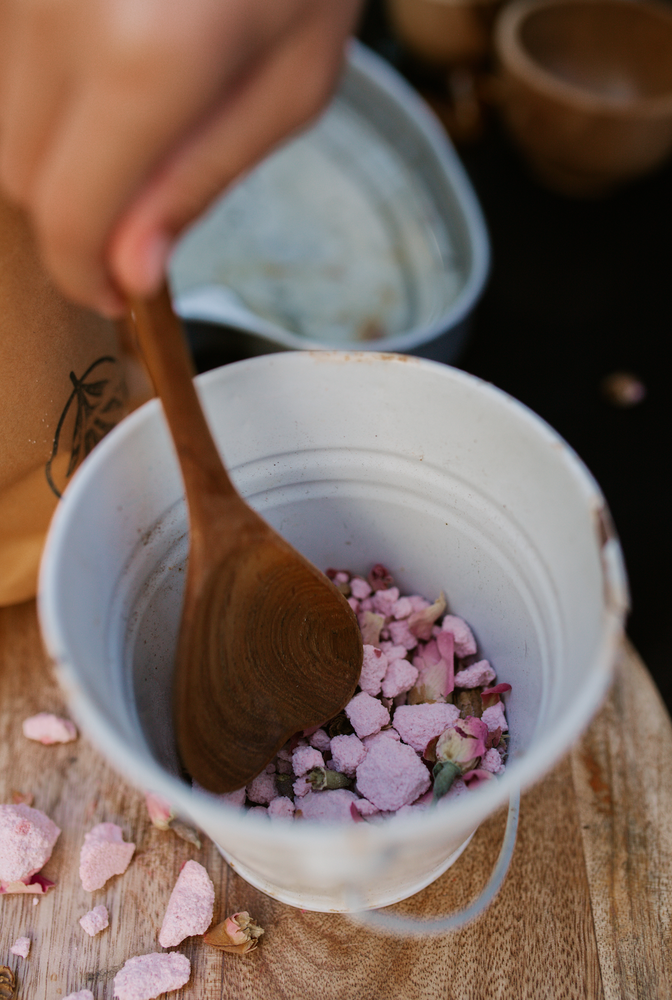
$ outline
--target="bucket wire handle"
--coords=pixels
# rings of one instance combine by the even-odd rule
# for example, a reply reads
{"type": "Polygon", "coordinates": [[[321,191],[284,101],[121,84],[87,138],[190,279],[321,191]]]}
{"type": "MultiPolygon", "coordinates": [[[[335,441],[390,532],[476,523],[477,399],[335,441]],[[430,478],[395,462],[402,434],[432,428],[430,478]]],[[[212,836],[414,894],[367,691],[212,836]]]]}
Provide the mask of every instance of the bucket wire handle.
{"type": "Polygon", "coordinates": [[[510,793],[506,827],[499,855],[491,877],[479,896],[466,908],[444,918],[429,920],[419,920],[403,917],[373,909],[364,909],[362,900],[356,888],[350,887],[346,901],[355,911],[347,914],[350,919],[365,925],[370,929],[403,937],[425,938],[429,936],[440,935],[460,929],[475,919],[489,906],[501,887],[508,870],[515,846],[519,818],[520,798],[520,790],[516,789],[510,793]]]}

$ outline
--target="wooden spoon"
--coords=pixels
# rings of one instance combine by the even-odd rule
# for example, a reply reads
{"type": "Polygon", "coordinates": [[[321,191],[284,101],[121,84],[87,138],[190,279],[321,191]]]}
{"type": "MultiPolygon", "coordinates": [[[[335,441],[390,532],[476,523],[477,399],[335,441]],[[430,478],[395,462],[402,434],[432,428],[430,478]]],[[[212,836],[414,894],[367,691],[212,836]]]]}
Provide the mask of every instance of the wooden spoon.
{"type": "Polygon", "coordinates": [[[230,480],[206,422],[193,383],[193,368],[180,323],[173,311],[166,286],[153,300],[132,301],[131,308],[142,352],[163,405],[181,468],[189,512],[190,550],[175,669],[174,714],[178,750],[186,771],[203,787],[217,793],[234,791],[253,779],[293,733],[321,724],[339,712],[354,694],[362,666],[362,640],[354,612],[330,580],[284,540],[241,498],[230,480]]]}

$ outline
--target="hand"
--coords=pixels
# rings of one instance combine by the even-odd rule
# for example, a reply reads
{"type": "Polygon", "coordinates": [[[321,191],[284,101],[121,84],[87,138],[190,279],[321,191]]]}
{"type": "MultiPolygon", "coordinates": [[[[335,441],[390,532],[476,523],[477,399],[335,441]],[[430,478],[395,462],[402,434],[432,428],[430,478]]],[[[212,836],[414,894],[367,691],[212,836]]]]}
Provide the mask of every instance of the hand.
{"type": "Polygon", "coordinates": [[[346,37],[354,26],[360,0],[0,0],[0,185],[31,217],[47,268],[66,296],[112,316],[123,309],[122,292],[147,296],[159,287],[175,237],[226,187],[286,137],[310,121],[328,101],[338,77],[346,37]]]}

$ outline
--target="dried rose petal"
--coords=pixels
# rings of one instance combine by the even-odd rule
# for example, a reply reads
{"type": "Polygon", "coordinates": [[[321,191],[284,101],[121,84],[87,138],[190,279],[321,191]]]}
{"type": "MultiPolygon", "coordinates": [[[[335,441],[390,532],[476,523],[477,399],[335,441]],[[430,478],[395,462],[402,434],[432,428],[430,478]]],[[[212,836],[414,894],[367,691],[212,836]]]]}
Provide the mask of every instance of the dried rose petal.
{"type": "Polygon", "coordinates": [[[264,934],[264,930],[254,922],[247,911],[242,911],[233,914],[215,927],[204,936],[204,942],[228,953],[246,954],[256,948],[260,937],[264,934]]]}
{"type": "Polygon", "coordinates": [[[483,769],[475,769],[465,773],[463,776],[464,783],[470,788],[474,788],[494,778],[494,774],[487,770],[483,769]]]}
{"type": "Polygon", "coordinates": [[[454,641],[451,633],[441,633],[433,643],[429,658],[422,654],[415,657],[412,664],[418,668],[419,673],[417,682],[409,693],[408,703],[412,705],[426,703],[446,702],[448,695],[454,690],[454,641]],[[433,658],[436,651],[436,659],[433,658]]]}
{"type": "Polygon", "coordinates": [[[360,614],[358,620],[363,643],[374,646],[378,646],[380,639],[380,633],[385,623],[385,619],[383,615],[367,610],[360,614]]]}
{"type": "Polygon", "coordinates": [[[420,639],[426,641],[432,637],[432,628],[437,619],[444,614],[447,606],[445,596],[442,591],[438,599],[432,604],[423,610],[413,613],[408,619],[408,626],[411,633],[420,639]]]}
{"type": "Polygon", "coordinates": [[[392,576],[385,566],[379,563],[373,566],[367,578],[372,590],[376,591],[386,589],[392,586],[394,582],[392,576]]]}

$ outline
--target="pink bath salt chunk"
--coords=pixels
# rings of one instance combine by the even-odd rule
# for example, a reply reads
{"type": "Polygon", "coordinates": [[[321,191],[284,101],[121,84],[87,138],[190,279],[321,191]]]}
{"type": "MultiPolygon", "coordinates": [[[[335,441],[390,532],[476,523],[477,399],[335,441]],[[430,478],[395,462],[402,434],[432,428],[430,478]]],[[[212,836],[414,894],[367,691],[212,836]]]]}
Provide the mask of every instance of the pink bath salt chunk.
{"type": "Polygon", "coordinates": [[[420,595],[408,595],[408,599],[412,606],[413,612],[421,611],[430,606],[431,602],[422,596],[420,595]]]}
{"type": "Polygon", "coordinates": [[[453,634],[455,643],[455,654],[461,658],[477,653],[477,647],[475,639],[469,625],[460,617],[453,615],[447,615],[443,618],[441,626],[442,630],[453,634]]]}
{"type": "Polygon", "coordinates": [[[163,993],[177,990],[188,982],[191,972],[191,963],[186,956],[176,952],[147,954],[128,959],[114,979],[114,997],[118,1000],[154,1000],[163,993]]]}
{"type": "Polygon", "coordinates": [[[331,742],[329,735],[324,730],[320,728],[309,737],[309,744],[322,753],[328,750],[331,742]]]}
{"type": "Polygon", "coordinates": [[[406,658],[408,652],[404,646],[399,645],[395,645],[392,641],[388,640],[380,643],[380,648],[385,654],[388,660],[388,664],[394,660],[406,658]]]}
{"type": "Polygon", "coordinates": [[[406,618],[398,621],[394,620],[389,622],[387,627],[392,641],[395,645],[399,645],[408,651],[414,649],[418,643],[418,637],[411,632],[406,618]]]}
{"type": "Polygon", "coordinates": [[[215,898],[214,886],[205,868],[194,860],[188,860],[181,870],[170,897],[159,935],[159,942],[163,948],[173,947],[181,943],[185,938],[206,933],[212,922],[215,898]]]}
{"type": "Polygon", "coordinates": [[[499,774],[505,771],[505,765],[503,764],[501,756],[496,748],[490,748],[481,759],[480,768],[489,771],[494,774],[499,774]]]}
{"type": "Polygon", "coordinates": [[[29,937],[19,937],[10,948],[11,953],[25,959],[27,958],[30,950],[31,942],[29,937]]]}
{"type": "Polygon", "coordinates": [[[303,819],[324,822],[353,822],[350,806],[358,801],[358,797],[352,792],[347,789],[334,789],[317,792],[309,792],[297,806],[297,812],[301,813],[303,819]]]}
{"type": "Polygon", "coordinates": [[[247,787],[247,796],[251,802],[262,805],[268,805],[277,795],[277,790],[274,775],[264,771],[261,774],[257,775],[247,787]]]}
{"type": "Polygon", "coordinates": [[[427,745],[434,737],[438,736],[456,722],[460,715],[460,711],[455,705],[442,703],[433,703],[401,706],[396,709],[393,720],[394,728],[399,732],[401,739],[419,753],[423,753],[427,745]]]}
{"type": "Polygon", "coordinates": [[[34,878],[49,859],[56,841],[61,831],[46,814],[25,804],[1,804],[0,809],[0,892],[42,892],[52,884],[44,885],[34,878]]]}
{"type": "Polygon", "coordinates": [[[244,805],[246,797],[246,789],[244,787],[229,793],[223,793],[217,796],[223,803],[235,808],[239,808],[244,805]]]}
{"type": "Polygon", "coordinates": [[[93,994],[90,990],[86,989],[81,990],[70,994],[63,999],[65,1000],[94,1000],[93,994]]]}
{"type": "Polygon", "coordinates": [[[353,577],[350,583],[351,592],[352,596],[359,600],[363,600],[371,596],[372,590],[367,581],[359,577],[353,577]]]}
{"type": "Polygon", "coordinates": [[[43,712],[25,719],[22,724],[23,735],[28,738],[46,745],[69,742],[77,739],[78,733],[74,723],[55,714],[43,712]]]}
{"type": "Polygon", "coordinates": [[[388,668],[388,658],[382,650],[372,645],[364,644],[363,649],[363,662],[359,682],[360,689],[373,696],[380,694],[382,682],[388,668]]]}
{"type": "Polygon", "coordinates": [[[367,749],[355,734],[335,736],[331,741],[332,764],[334,769],[350,777],[354,776],[356,769],[366,755],[367,749]]]}
{"type": "Polygon", "coordinates": [[[82,916],[79,921],[80,925],[87,934],[93,937],[109,926],[109,916],[107,908],[103,905],[99,905],[94,908],[82,916]]]}
{"type": "Polygon", "coordinates": [[[455,687],[462,688],[472,689],[476,687],[482,687],[492,683],[495,678],[495,672],[487,660],[481,660],[462,670],[455,674],[455,687]]]}
{"type": "Polygon", "coordinates": [[[393,614],[392,609],[399,599],[399,590],[395,587],[391,588],[377,591],[373,596],[372,600],[374,612],[375,611],[387,617],[393,614]]]}
{"type": "Polygon", "coordinates": [[[382,693],[384,697],[393,698],[410,690],[415,684],[418,677],[418,669],[405,659],[397,659],[389,663],[385,677],[382,684],[382,693]]]}
{"type": "Polygon", "coordinates": [[[264,806],[259,805],[251,807],[247,810],[247,814],[254,814],[259,816],[268,817],[268,809],[264,806]]]}
{"type": "Polygon", "coordinates": [[[373,745],[381,740],[393,740],[399,743],[400,739],[400,734],[392,727],[383,728],[380,732],[364,738],[363,743],[367,750],[373,745]]]}
{"type": "Polygon", "coordinates": [[[292,758],[292,763],[294,774],[299,778],[314,768],[325,766],[323,755],[320,751],[310,745],[303,747],[298,747],[294,752],[292,758]]]}
{"type": "Polygon", "coordinates": [[[413,802],[428,789],[431,783],[430,773],[412,748],[404,743],[389,740],[378,742],[369,749],[365,758],[357,769],[356,776],[357,789],[362,796],[371,802],[381,811],[395,811],[413,802]]]}
{"type": "Polygon", "coordinates": [[[99,824],[85,835],[80,857],[79,873],[83,888],[87,891],[92,892],[103,887],[111,877],[123,874],[127,869],[135,850],[135,843],[123,841],[123,832],[119,826],[110,822],[99,824]]]}
{"type": "Polygon", "coordinates": [[[289,797],[285,796],[278,796],[270,802],[268,808],[268,814],[270,818],[292,819],[295,811],[295,805],[289,797]]]}
{"type": "Polygon", "coordinates": [[[391,607],[391,613],[396,620],[407,618],[413,613],[413,605],[408,597],[402,597],[391,607]]]}
{"type": "Polygon", "coordinates": [[[345,707],[345,713],[352,725],[356,734],[361,739],[379,731],[390,722],[389,711],[375,698],[365,692],[359,692],[345,707]]]}
{"type": "Polygon", "coordinates": [[[334,576],[333,580],[335,584],[344,584],[349,582],[349,574],[344,571],[337,571],[334,576]]]}
{"type": "Polygon", "coordinates": [[[355,613],[358,614],[360,610],[360,602],[354,597],[351,596],[346,599],[348,604],[355,613]]]}
{"type": "Polygon", "coordinates": [[[481,717],[483,722],[487,725],[489,732],[493,732],[499,728],[503,731],[509,730],[504,711],[504,707],[501,700],[494,705],[484,710],[481,717]]]}
{"type": "Polygon", "coordinates": [[[356,802],[352,804],[351,809],[354,809],[361,817],[367,817],[377,815],[380,811],[374,804],[365,798],[359,798],[356,802]]]}

